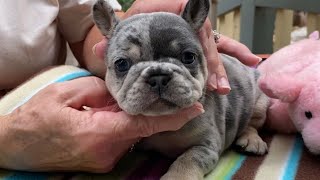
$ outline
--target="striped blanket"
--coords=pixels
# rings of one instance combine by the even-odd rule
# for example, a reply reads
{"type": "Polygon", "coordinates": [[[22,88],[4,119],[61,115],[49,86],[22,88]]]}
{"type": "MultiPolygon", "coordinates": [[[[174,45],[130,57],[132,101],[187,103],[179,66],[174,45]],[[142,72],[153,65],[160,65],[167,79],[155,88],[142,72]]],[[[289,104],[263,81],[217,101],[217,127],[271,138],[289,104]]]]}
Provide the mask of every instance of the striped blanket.
{"type": "MultiPolygon", "coordinates": [[[[298,135],[286,135],[263,133],[262,136],[269,146],[269,154],[262,156],[255,156],[238,153],[230,149],[223,154],[216,168],[204,178],[207,180],[222,180],[226,179],[245,180],[291,180],[295,179],[300,180],[316,180],[320,179],[320,157],[309,154],[303,145],[302,138],[298,135]]],[[[63,173],[56,173],[52,172],[44,173],[27,172],[4,170],[0,170],[0,179],[19,180],[73,179],[91,179],[96,180],[109,179],[114,180],[118,179],[139,180],[152,180],[159,179],[167,170],[170,164],[174,161],[153,152],[141,152],[135,151],[127,154],[118,164],[112,172],[104,174],[95,174],[75,172],[63,173]]],[[[48,85],[55,82],[60,82],[70,80],[76,78],[91,75],[87,71],[77,68],[69,66],[61,66],[52,69],[35,77],[27,83],[21,86],[12,93],[8,94],[0,100],[0,115],[9,113],[17,107],[23,104],[37,92],[48,85]]]]}

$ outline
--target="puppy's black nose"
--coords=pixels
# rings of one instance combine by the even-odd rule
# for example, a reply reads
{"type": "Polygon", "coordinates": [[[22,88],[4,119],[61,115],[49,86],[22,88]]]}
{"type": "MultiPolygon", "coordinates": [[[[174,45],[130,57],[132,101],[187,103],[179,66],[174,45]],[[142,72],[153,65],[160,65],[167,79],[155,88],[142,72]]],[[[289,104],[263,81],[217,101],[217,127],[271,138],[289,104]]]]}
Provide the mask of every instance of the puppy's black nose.
{"type": "Polygon", "coordinates": [[[169,81],[171,80],[171,76],[170,75],[162,74],[156,74],[158,75],[154,75],[150,76],[148,80],[147,79],[147,84],[149,84],[152,90],[157,92],[160,93],[161,93],[162,90],[167,86],[169,81]]]}

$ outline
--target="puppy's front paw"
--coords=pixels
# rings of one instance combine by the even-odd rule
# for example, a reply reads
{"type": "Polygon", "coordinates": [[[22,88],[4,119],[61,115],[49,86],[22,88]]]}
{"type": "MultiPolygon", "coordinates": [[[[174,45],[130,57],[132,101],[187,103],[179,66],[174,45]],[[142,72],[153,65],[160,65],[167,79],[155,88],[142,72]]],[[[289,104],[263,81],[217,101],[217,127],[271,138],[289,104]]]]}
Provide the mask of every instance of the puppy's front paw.
{"type": "Polygon", "coordinates": [[[267,153],[268,151],[268,147],[267,145],[257,133],[243,133],[236,141],[236,146],[238,146],[241,150],[242,151],[259,155],[263,155],[267,153]]]}

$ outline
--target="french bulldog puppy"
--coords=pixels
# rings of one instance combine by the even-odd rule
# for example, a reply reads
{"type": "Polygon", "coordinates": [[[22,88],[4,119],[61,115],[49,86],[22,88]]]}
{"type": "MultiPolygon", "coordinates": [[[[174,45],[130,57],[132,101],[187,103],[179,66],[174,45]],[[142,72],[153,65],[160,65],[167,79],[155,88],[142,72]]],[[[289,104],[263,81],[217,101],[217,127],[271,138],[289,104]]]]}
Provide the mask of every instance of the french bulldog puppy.
{"type": "Polygon", "coordinates": [[[197,37],[197,32],[202,26],[207,16],[209,9],[209,0],[189,0],[181,16],[165,12],[159,12],[135,15],[122,21],[117,20],[111,7],[103,0],[98,0],[93,7],[93,17],[95,22],[102,34],[109,38],[109,43],[106,58],[107,71],[105,79],[107,87],[122,109],[128,113],[134,115],[140,114],[150,116],[171,114],[180,109],[188,107],[198,101],[204,105],[205,113],[186,124],[183,128],[176,131],[159,133],[143,139],[140,144],[142,148],[155,150],[171,157],[178,157],[161,179],[185,180],[190,179],[203,179],[204,175],[211,171],[216,165],[222,152],[234,142],[245,151],[258,154],[263,154],[267,152],[267,146],[257,133],[257,128],[261,127],[265,120],[268,98],[258,89],[257,82],[258,74],[255,70],[245,66],[238,61],[225,55],[221,55],[224,65],[226,69],[232,90],[229,95],[221,95],[206,90],[207,73],[207,65],[201,45],[197,37]]]}

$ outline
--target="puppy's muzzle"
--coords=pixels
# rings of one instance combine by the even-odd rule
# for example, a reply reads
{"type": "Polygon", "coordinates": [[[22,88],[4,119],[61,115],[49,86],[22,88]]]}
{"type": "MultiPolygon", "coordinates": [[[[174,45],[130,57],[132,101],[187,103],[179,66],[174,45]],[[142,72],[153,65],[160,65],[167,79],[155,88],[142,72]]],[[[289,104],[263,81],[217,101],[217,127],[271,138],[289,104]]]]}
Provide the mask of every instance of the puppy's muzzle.
{"type": "Polygon", "coordinates": [[[158,73],[159,74],[154,74],[150,75],[146,82],[150,87],[151,91],[155,92],[156,93],[160,96],[167,88],[169,83],[172,78],[170,74],[158,73]]]}

